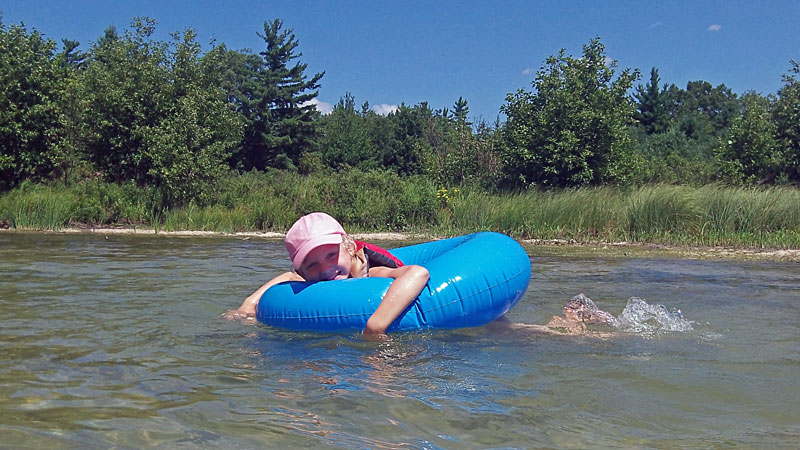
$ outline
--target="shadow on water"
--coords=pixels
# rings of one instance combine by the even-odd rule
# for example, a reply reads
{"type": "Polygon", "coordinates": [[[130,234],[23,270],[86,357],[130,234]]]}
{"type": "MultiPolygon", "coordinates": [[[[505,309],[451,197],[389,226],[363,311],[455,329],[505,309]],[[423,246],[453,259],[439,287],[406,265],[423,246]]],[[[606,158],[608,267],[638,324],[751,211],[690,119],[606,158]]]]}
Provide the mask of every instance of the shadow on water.
{"type": "Polygon", "coordinates": [[[13,447],[293,447],[322,445],[381,448],[544,447],[793,446],[800,437],[800,398],[795,385],[800,376],[800,302],[797,264],[631,258],[533,257],[533,282],[523,301],[508,314],[512,323],[545,325],[576,293],[583,292],[618,321],[618,327],[590,323],[592,333],[559,335],[482,328],[397,334],[388,343],[367,343],[358,335],[292,333],[263,326],[220,320],[219,314],[238,305],[255,287],[289,267],[280,242],[149,237],[0,234],[0,344],[5,351],[0,363],[0,425],[4,444],[13,447]]]}

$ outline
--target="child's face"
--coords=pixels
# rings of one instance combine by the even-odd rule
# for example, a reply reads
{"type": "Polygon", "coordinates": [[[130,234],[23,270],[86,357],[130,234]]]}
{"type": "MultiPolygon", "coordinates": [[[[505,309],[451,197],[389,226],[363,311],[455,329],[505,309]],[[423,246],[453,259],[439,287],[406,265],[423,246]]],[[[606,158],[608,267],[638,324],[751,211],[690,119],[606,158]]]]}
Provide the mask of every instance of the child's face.
{"type": "Polygon", "coordinates": [[[352,257],[347,251],[344,244],[325,244],[315,248],[307,255],[299,269],[300,274],[308,281],[325,281],[349,278],[352,264],[352,257]]]}

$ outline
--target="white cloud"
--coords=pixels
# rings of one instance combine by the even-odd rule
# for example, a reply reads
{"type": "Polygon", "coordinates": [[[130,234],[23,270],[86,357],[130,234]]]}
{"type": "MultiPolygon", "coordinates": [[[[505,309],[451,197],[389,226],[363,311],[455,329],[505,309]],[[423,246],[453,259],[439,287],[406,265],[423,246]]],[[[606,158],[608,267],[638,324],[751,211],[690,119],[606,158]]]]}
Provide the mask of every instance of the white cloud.
{"type": "Polygon", "coordinates": [[[397,105],[381,104],[373,105],[371,109],[378,114],[384,116],[397,111],[398,107],[397,105]]]}
{"type": "Polygon", "coordinates": [[[612,66],[615,62],[615,60],[609,56],[605,55],[607,56],[604,56],[604,64],[608,67],[612,67],[612,66]]]}
{"type": "Polygon", "coordinates": [[[651,29],[663,26],[663,23],[659,21],[653,23],[647,28],[651,29]]]}
{"type": "Polygon", "coordinates": [[[309,104],[314,105],[317,110],[320,114],[325,115],[330,114],[333,110],[333,105],[329,103],[321,101],[315,98],[306,103],[301,106],[305,106],[309,104]]]}
{"type": "Polygon", "coordinates": [[[535,73],[535,69],[528,67],[529,68],[525,68],[522,72],[522,75],[526,75],[527,76],[535,73]]]}
{"type": "Polygon", "coordinates": [[[718,24],[713,24],[709,26],[707,30],[712,32],[716,32],[720,31],[722,27],[718,24]]]}

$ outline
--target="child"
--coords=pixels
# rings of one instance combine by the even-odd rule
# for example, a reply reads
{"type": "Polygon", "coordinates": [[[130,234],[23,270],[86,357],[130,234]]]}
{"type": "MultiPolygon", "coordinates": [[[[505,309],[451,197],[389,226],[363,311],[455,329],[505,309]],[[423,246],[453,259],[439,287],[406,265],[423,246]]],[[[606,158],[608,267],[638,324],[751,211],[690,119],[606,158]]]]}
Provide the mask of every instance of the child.
{"type": "Polygon", "coordinates": [[[563,316],[553,316],[546,325],[542,325],[518,323],[512,323],[504,316],[490,324],[490,328],[499,331],[511,330],[520,331],[529,331],[537,333],[561,335],[585,335],[602,338],[614,336],[610,333],[593,331],[588,328],[587,324],[605,324],[616,326],[617,320],[614,316],[607,312],[600,310],[593,301],[582,293],[580,293],[567,302],[563,309],[563,316]]]}
{"type": "Polygon", "coordinates": [[[593,301],[582,293],[580,293],[567,302],[563,309],[563,317],[559,316],[553,316],[546,326],[551,329],[560,328],[573,332],[586,331],[586,324],[604,324],[615,325],[617,322],[615,317],[609,313],[599,309],[593,301]]]}
{"type": "Polygon", "coordinates": [[[384,335],[388,327],[422,291],[429,278],[428,270],[418,265],[405,265],[387,251],[374,245],[352,240],[336,220],[328,214],[317,212],[302,217],[292,225],[285,238],[285,244],[294,268],[294,272],[286,272],[272,279],[246,298],[240,307],[225,314],[226,318],[250,319],[254,317],[259,300],[265,291],[275,284],[288,281],[326,281],[365,276],[394,278],[386,294],[376,310],[368,320],[363,333],[368,336],[384,335]]]}

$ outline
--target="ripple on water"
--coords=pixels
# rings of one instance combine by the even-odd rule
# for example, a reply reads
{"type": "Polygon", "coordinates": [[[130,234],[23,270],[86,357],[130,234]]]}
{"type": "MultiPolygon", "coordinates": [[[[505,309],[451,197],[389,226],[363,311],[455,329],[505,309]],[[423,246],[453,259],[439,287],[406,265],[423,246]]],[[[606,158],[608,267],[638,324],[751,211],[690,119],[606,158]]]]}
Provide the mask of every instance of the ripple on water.
{"type": "Polygon", "coordinates": [[[800,286],[796,265],[725,261],[534,258],[532,287],[510,316],[516,322],[544,324],[576,293],[585,292],[602,308],[633,324],[610,337],[498,333],[485,329],[405,333],[384,344],[367,343],[358,335],[295,333],[219,320],[219,314],[238,305],[253,289],[288,266],[281,242],[226,239],[194,239],[0,234],[0,348],[0,418],[4,445],[11,447],[186,447],[277,448],[318,447],[589,447],[791,446],[800,440],[797,381],[800,377],[799,327],[797,294],[800,286]]]}

